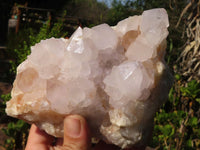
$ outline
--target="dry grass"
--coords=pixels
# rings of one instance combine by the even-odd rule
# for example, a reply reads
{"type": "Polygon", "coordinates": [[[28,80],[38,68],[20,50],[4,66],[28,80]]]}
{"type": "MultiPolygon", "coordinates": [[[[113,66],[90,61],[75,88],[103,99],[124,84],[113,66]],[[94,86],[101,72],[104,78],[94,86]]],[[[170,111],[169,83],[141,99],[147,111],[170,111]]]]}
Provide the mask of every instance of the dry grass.
{"type": "Polygon", "coordinates": [[[186,35],[188,40],[186,42],[184,47],[185,47],[177,61],[178,62],[180,63],[180,74],[181,74],[186,77],[188,81],[195,79],[198,81],[200,81],[200,22],[200,0],[197,2],[196,2],[193,0],[191,0],[191,1],[185,8],[181,14],[181,15],[177,24],[177,28],[179,24],[181,19],[182,19],[183,15],[187,16],[186,21],[186,35]]]}

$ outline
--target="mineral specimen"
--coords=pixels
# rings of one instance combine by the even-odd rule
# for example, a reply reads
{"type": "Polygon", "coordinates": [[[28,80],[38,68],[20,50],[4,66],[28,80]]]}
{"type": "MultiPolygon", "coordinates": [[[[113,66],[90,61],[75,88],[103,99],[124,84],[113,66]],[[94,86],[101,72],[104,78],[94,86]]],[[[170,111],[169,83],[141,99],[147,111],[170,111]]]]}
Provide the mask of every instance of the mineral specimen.
{"type": "Polygon", "coordinates": [[[52,38],[42,41],[31,48],[31,53],[25,61],[18,66],[16,79],[12,91],[12,99],[7,104],[6,111],[8,115],[22,119],[30,123],[34,123],[49,134],[58,137],[63,137],[63,118],[69,114],[79,114],[83,116],[87,119],[91,130],[92,136],[124,148],[145,145],[147,142],[152,130],[154,114],[167,97],[168,92],[172,82],[171,75],[165,65],[164,58],[166,43],[166,38],[168,34],[167,28],[169,24],[167,14],[164,9],[151,9],[143,12],[142,16],[133,16],[121,21],[116,26],[111,27],[106,24],[102,24],[91,28],[78,28],[74,33],[69,40],[61,38],[59,39],[52,38]]]}

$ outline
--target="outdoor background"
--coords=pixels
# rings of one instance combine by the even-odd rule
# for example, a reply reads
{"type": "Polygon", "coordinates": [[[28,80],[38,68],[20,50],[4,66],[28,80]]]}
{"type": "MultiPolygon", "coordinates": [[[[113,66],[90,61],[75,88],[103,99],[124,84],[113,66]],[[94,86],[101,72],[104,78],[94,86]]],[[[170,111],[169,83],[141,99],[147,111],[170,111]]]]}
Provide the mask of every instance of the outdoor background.
{"type": "Polygon", "coordinates": [[[170,23],[166,54],[165,60],[169,66],[174,77],[174,83],[169,93],[169,98],[155,116],[154,123],[155,124],[152,139],[149,144],[150,147],[162,150],[200,150],[200,59],[200,0],[110,0],[23,0],[1,0],[0,5],[0,96],[0,150],[19,150],[24,149],[30,125],[20,120],[9,117],[5,114],[6,101],[10,100],[10,93],[16,72],[16,68],[21,62],[25,60],[30,51],[30,47],[41,40],[52,37],[62,37],[67,38],[73,33],[78,26],[89,27],[103,23],[107,23],[110,25],[116,25],[117,22],[131,15],[140,15],[144,10],[161,7],[166,9],[168,13],[170,23]]]}

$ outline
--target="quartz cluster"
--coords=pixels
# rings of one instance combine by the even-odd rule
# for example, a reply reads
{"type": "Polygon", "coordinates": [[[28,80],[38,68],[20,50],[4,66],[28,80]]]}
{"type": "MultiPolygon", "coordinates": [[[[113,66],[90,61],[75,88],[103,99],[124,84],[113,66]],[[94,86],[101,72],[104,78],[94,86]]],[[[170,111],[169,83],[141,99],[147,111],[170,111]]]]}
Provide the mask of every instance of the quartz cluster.
{"type": "Polygon", "coordinates": [[[153,122],[153,118],[156,111],[163,103],[167,97],[172,81],[171,75],[166,66],[164,61],[164,57],[168,32],[167,28],[169,25],[168,16],[165,10],[161,8],[144,11],[141,16],[133,16],[121,21],[116,26],[111,27],[106,24],[102,24],[91,28],[78,28],[69,39],[61,39],[52,38],[42,41],[31,48],[31,53],[24,62],[19,65],[17,69],[17,74],[12,91],[12,99],[7,104],[6,111],[8,115],[22,119],[30,123],[34,123],[49,134],[58,137],[63,137],[63,120],[66,115],[71,114],[79,114],[85,117],[89,124],[93,138],[94,137],[119,146],[124,149],[133,146],[138,147],[147,143],[152,130],[153,122]]]}

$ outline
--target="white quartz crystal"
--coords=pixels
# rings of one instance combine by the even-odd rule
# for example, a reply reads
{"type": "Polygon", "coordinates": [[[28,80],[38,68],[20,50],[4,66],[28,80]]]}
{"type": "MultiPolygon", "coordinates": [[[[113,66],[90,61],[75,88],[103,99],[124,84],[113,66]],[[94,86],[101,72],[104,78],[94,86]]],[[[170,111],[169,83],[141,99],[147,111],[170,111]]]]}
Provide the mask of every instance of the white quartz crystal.
{"type": "Polygon", "coordinates": [[[151,9],[143,12],[142,16],[133,16],[119,22],[115,27],[111,27],[106,24],[102,24],[91,28],[78,28],[74,33],[69,40],[61,38],[59,39],[52,38],[42,41],[31,48],[31,53],[25,61],[18,66],[16,79],[12,91],[12,99],[7,104],[6,111],[8,115],[25,120],[30,123],[34,123],[49,134],[58,137],[63,137],[63,120],[66,115],[71,114],[79,114],[83,116],[87,119],[91,130],[92,136],[113,144],[120,146],[122,148],[127,148],[132,146],[139,147],[142,145],[146,145],[151,134],[154,114],[167,97],[168,92],[171,85],[171,75],[167,69],[163,58],[165,53],[166,43],[166,38],[168,34],[167,28],[169,25],[167,13],[164,9],[151,9]]]}

